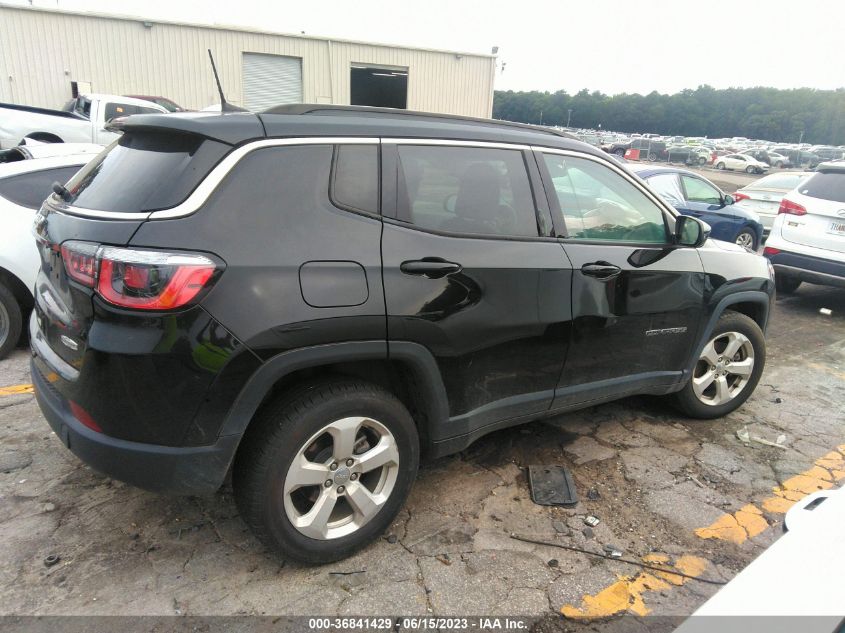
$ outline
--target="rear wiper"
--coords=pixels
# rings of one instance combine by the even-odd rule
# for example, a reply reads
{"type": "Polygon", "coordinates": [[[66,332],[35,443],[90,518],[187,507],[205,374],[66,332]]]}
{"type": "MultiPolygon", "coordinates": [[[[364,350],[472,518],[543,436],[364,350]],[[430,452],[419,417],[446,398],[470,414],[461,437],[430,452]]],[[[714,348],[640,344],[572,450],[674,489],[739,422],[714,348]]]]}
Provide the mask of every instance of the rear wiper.
{"type": "Polygon", "coordinates": [[[61,199],[65,201],[69,201],[71,197],[71,193],[66,187],[58,182],[54,182],[52,185],[52,189],[54,193],[58,195],[61,199]]]}

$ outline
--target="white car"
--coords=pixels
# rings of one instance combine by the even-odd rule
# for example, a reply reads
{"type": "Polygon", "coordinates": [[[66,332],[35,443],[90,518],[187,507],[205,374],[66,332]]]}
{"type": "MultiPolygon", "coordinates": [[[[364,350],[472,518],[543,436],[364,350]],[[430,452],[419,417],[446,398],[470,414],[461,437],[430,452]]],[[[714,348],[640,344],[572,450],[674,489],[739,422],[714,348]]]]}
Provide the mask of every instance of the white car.
{"type": "Polygon", "coordinates": [[[737,190],[733,195],[737,207],[757,213],[764,228],[764,234],[768,234],[778,213],[781,201],[785,194],[794,189],[801,183],[813,174],[813,172],[780,172],[767,175],[737,190]]]}
{"type": "Polygon", "coordinates": [[[744,171],[750,174],[753,173],[763,174],[769,169],[769,165],[750,156],[736,153],[730,154],[717,158],[715,168],[721,170],[727,169],[744,171]]]}
{"type": "Polygon", "coordinates": [[[794,292],[802,282],[845,287],[845,161],[835,161],[820,164],[813,175],[800,183],[798,187],[784,196],[780,204],[779,213],[774,222],[764,253],[775,269],[777,291],[785,293],[794,292]]]}
{"type": "Polygon", "coordinates": [[[50,192],[53,182],[65,183],[84,165],[103,149],[100,145],[76,144],[72,154],[64,153],[71,144],[46,144],[48,145],[23,146],[0,152],[0,238],[0,359],[6,356],[18,342],[24,322],[24,315],[33,305],[32,291],[40,264],[40,260],[31,231],[34,215],[50,192]],[[59,155],[49,156],[51,150],[58,150],[59,155]]]}
{"type": "Polygon", "coordinates": [[[772,167],[783,168],[791,167],[792,164],[789,158],[785,155],[772,151],[768,151],[769,163],[772,167]]]}
{"type": "Polygon", "coordinates": [[[794,505],[785,515],[784,528],[789,530],[697,610],[673,633],[735,633],[800,631],[804,633],[833,633],[840,631],[845,609],[842,584],[833,579],[845,563],[845,541],[842,537],[842,527],[845,520],[845,488],[812,493],[794,505]]]}

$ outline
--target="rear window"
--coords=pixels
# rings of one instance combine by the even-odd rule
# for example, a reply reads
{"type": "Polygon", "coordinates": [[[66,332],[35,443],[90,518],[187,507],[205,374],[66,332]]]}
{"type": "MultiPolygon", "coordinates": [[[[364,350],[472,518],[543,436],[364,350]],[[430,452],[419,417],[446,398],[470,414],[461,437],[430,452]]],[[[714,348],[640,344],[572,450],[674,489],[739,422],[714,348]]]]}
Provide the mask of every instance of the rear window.
{"type": "Polygon", "coordinates": [[[745,188],[747,189],[762,188],[789,189],[795,188],[806,176],[802,174],[773,174],[760,179],[745,188]]]}
{"type": "Polygon", "coordinates": [[[817,172],[799,187],[799,192],[804,195],[821,199],[838,202],[845,202],[845,172],[817,172]]]}
{"type": "Polygon", "coordinates": [[[83,166],[79,165],[67,166],[30,172],[7,177],[0,180],[0,196],[18,205],[32,209],[38,209],[46,198],[51,194],[53,182],[64,183],[83,166]]]}
{"type": "Polygon", "coordinates": [[[83,169],[67,184],[70,194],[68,203],[78,208],[118,212],[131,212],[152,211],[173,207],[184,201],[214,166],[231,148],[227,145],[193,135],[176,133],[127,133],[83,169]]]}

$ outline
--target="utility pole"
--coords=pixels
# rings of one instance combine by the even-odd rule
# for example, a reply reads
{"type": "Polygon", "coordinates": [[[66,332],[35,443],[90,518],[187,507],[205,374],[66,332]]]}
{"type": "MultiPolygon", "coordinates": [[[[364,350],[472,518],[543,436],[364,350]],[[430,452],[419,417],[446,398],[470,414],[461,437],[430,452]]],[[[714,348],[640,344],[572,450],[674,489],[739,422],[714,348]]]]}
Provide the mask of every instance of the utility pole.
{"type": "Polygon", "coordinates": [[[803,138],[804,130],[801,130],[799,136],[799,146],[802,142],[803,138]]]}
{"type": "Polygon", "coordinates": [[[542,125],[543,121],[543,111],[541,108],[540,113],[539,124],[542,125]]]}
{"type": "Polygon", "coordinates": [[[573,110],[572,109],[568,109],[567,125],[567,129],[570,125],[571,115],[573,110]]]}

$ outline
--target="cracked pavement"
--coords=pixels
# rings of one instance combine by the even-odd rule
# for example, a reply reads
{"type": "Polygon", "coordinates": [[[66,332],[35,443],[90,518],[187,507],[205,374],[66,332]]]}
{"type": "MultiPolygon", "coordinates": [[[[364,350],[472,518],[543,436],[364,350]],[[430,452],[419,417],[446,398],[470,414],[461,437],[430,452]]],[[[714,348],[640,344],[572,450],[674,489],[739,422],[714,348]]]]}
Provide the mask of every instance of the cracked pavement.
{"type": "MultiPolygon", "coordinates": [[[[578,626],[577,619],[618,614],[688,615],[717,590],[715,585],[602,557],[606,544],[622,550],[624,557],[715,581],[728,581],[780,534],[783,514],[792,502],[816,488],[843,484],[845,467],[845,292],[805,285],[793,296],[778,300],[770,325],[768,365],[756,392],[740,410],[718,421],[686,420],[659,398],[631,398],[488,435],[461,454],[423,464],[408,504],[382,538],[348,560],[320,567],[306,567],[281,561],[265,551],[239,519],[229,486],[208,498],[165,497],[135,489],[95,473],[68,452],[45,423],[30,392],[17,390],[0,395],[0,574],[0,614],[231,615],[235,614],[376,615],[541,615],[549,626],[578,626]],[[527,484],[528,464],[563,464],[571,469],[581,501],[572,509],[534,505],[527,484]],[[511,539],[511,533],[586,550],[599,556],[511,539]],[[582,520],[590,514],[601,521],[590,529],[582,520]],[[61,558],[50,568],[42,562],[51,553],[61,558]],[[757,442],[754,437],[775,443],[783,434],[782,448],[757,442]],[[749,442],[740,441],[737,430],[747,430],[749,442]]],[[[21,349],[0,364],[0,388],[29,383],[27,351],[21,349]]]]}

